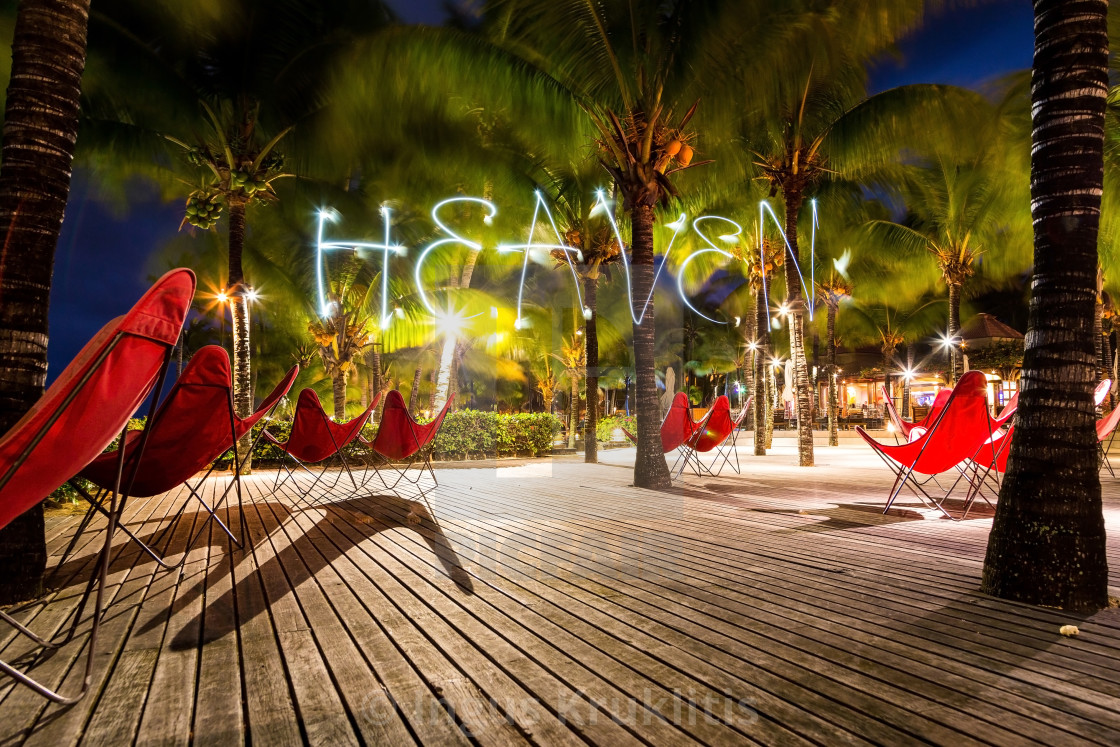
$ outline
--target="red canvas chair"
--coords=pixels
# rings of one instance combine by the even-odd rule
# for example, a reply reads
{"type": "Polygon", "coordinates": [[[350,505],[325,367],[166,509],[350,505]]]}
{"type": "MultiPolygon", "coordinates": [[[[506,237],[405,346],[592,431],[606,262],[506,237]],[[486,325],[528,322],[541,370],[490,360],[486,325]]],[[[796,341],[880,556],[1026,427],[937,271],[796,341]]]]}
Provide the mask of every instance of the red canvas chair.
{"type": "Polygon", "coordinates": [[[963,375],[948,397],[944,406],[927,431],[908,443],[895,445],[881,444],[860,427],[855,429],[897,475],[883,512],[888,512],[902,488],[906,486],[920,498],[927,501],[949,518],[953,518],[941,505],[961,478],[959,477],[941,498],[933,498],[913,477],[915,473],[932,477],[955,468],[970,459],[983,462],[986,457],[980,448],[987,442],[992,451],[993,421],[988,412],[985,377],[980,371],[969,371],[963,375]]]}
{"type": "Polygon", "coordinates": [[[1115,477],[1115,473],[1111,465],[1107,455],[1108,449],[1111,445],[1111,439],[1114,435],[1118,424],[1120,424],[1120,406],[1115,408],[1106,416],[1097,421],[1096,428],[1101,464],[1108,469],[1110,476],[1115,477]],[[1109,440],[1109,447],[1104,444],[1105,440],[1109,440]]]}
{"type": "Polygon", "coordinates": [[[1109,394],[1111,387],[1111,379],[1106,378],[1098,384],[1094,391],[1094,408],[1100,407],[1109,394]]]}
{"type": "Polygon", "coordinates": [[[391,485],[381,477],[386,489],[393,490],[403,479],[415,485],[421,496],[427,502],[426,494],[419,486],[425,467],[431,476],[434,484],[439,485],[431,465],[431,450],[426,448],[434,441],[452,404],[453,396],[449,398],[435,418],[429,423],[419,424],[412,417],[402,396],[398,390],[390,390],[387,395],[376,437],[371,441],[360,439],[381,461],[376,472],[380,478],[380,466],[391,466],[392,462],[407,462],[402,469],[393,468],[398,475],[391,485]],[[407,470],[419,460],[422,464],[415,479],[407,478],[407,470]]]}
{"type": "MultiPolygon", "coordinates": [[[[209,515],[189,540],[179,562],[173,566],[169,564],[125,525],[118,528],[138,544],[147,555],[166,568],[178,567],[211,520],[215,520],[235,544],[241,544],[214,512],[222,507],[231,487],[236,487],[238,506],[242,507],[239,456],[233,448],[234,478],[211,508],[196,490],[213,471],[217,460],[264,417],[272,412],[289,390],[299,372],[298,366],[294,366],[248,418],[239,418],[234,411],[232,376],[228,353],[219,346],[206,346],[195,353],[147,426],[147,441],[141,461],[136,446],[140,432],[130,432],[125,455],[126,471],[132,471],[130,479],[122,488],[121,505],[130,497],[149,497],[161,494],[183,484],[209,515]],[[206,472],[193,487],[188,480],[202,470],[206,472]]],[[[79,474],[105,491],[112,485],[116,474],[117,450],[100,455],[79,474]]],[[[88,494],[75,479],[70,482],[92,505],[83,522],[83,526],[96,511],[104,513],[102,500],[88,494]]],[[[188,504],[185,500],[163,534],[169,541],[188,504]]]]}
{"type": "Polygon", "coordinates": [[[739,428],[753,401],[753,397],[749,399],[737,418],[732,418],[728,396],[722,395],[716,399],[703,424],[687,441],[686,445],[691,451],[690,457],[697,475],[704,473],[717,477],[725,466],[730,466],[737,474],[741,473],[737,455],[736,442],[739,428]],[[704,465],[699,454],[716,451],[711,465],[704,465]],[[730,462],[734,455],[734,463],[730,462]]]}
{"type": "MultiPolygon", "coordinates": [[[[685,392],[677,392],[661,424],[660,431],[663,453],[677,451],[678,455],[669,472],[676,478],[687,464],[689,453],[686,443],[695,433],[703,428],[711,414],[711,410],[698,422],[693,420],[689,401],[685,392]]],[[[636,443],[638,438],[623,428],[624,434],[632,441],[636,443]]]]}
{"type": "MultiPolygon", "coordinates": [[[[342,450],[358,437],[380,400],[380,392],[360,415],[344,423],[337,423],[328,416],[314,390],[306,387],[299,395],[291,429],[287,441],[281,442],[272,434],[265,430],[264,437],[293,459],[299,467],[310,474],[315,475],[306,465],[321,462],[337,454],[356,491],[358,487],[342,450]]],[[[327,472],[325,465],[310,486],[300,496],[305,500],[311,497],[311,492],[327,472]]],[[[287,472],[284,481],[295,476],[283,461],[280,467],[287,472]]],[[[279,468],[274,490],[282,483],[279,468]]],[[[326,490],[334,488],[340,476],[326,490]]]]}
{"type": "Polygon", "coordinates": [[[997,427],[1005,425],[1017,411],[1017,406],[1019,394],[1017,390],[997,416],[995,417],[994,422],[997,427]]]}
{"type": "Polygon", "coordinates": [[[1010,446],[1014,432],[1014,425],[1006,431],[998,431],[980,447],[976,456],[966,468],[970,483],[970,490],[965,502],[961,519],[966,517],[977,496],[981,497],[991,508],[995,507],[983,490],[986,481],[990,480],[990,486],[998,496],[1000,486],[999,475],[1006,473],[1010,446]]]}
{"type": "Polygon", "coordinates": [[[942,389],[937,394],[929,412],[922,420],[915,422],[906,421],[899,414],[893,403],[885,386],[882,386],[886,410],[890,421],[903,440],[909,441],[928,430],[928,426],[938,415],[943,408],[951,392],[949,389],[942,389]],[[915,427],[922,429],[919,433],[914,434],[915,427]]]}
{"type": "MultiPolygon", "coordinates": [[[[77,355],[29,412],[0,439],[0,464],[6,465],[0,480],[0,529],[39,503],[100,454],[126,426],[129,418],[155,388],[161,385],[195,290],[195,276],[190,270],[180,269],[167,273],[141,298],[128,314],[108,323],[77,355]]],[[[64,705],[78,701],[90,684],[113,536],[120,514],[117,501],[124,464],[117,460],[117,475],[110,498],[105,541],[94,570],[75,611],[72,626],[61,640],[45,640],[2,611],[0,617],[38,645],[52,648],[70,641],[76,633],[91,593],[96,590],[85,672],[82,688],[72,696],[63,696],[2,660],[0,670],[43,696],[64,705]]],[[[145,446],[142,438],[137,447],[141,452],[145,446]]]]}

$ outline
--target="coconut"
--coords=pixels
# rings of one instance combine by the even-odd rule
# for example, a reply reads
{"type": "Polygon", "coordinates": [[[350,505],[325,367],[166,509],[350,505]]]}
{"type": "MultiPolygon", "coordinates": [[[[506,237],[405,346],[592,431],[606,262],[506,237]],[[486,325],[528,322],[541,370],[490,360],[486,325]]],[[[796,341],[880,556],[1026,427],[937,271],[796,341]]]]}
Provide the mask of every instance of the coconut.
{"type": "Polygon", "coordinates": [[[670,156],[676,156],[681,151],[682,145],[681,141],[675,139],[668,142],[665,147],[665,153],[670,156]]]}
{"type": "Polygon", "coordinates": [[[693,157],[694,153],[693,149],[687,145],[682,145],[677,158],[682,167],[687,167],[690,163],[693,157]]]}

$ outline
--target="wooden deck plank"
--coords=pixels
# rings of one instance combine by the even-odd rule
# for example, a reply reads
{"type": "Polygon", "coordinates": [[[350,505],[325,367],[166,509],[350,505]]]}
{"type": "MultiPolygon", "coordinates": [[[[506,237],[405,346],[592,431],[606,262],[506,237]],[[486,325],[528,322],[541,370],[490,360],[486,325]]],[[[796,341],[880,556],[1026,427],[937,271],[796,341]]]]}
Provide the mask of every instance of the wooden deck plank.
{"type": "MultiPolygon", "coordinates": [[[[134,546],[123,536],[114,538],[104,596],[105,604],[89,692],[81,702],[70,708],[47,702],[26,688],[15,688],[4,701],[4,707],[24,719],[24,730],[29,732],[26,744],[72,744],[81,738],[86,723],[98,703],[102,689],[108,680],[144,594],[152,579],[151,569],[136,568],[133,562],[136,556],[134,546]]],[[[34,668],[34,675],[60,687],[64,693],[74,692],[80,687],[84,672],[93,606],[92,597],[83,617],[86,621],[75,638],[46,658],[45,663],[34,668]]],[[[90,527],[89,556],[74,558],[73,566],[81,569],[80,576],[74,576],[77,583],[60,592],[67,600],[64,606],[68,614],[75,610],[87,577],[92,573],[104,541],[104,524],[100,522],[90,527]]],[[[124,519],[127,523],[165,516],[176,505],[177,495],[169,494],[157,500],[144,502],[139,505],[130,504],[124,519]]]]}
{"type": "MultiPolygon", "coordinates": [[[[298,508],[292,483],[274,495],[271,470],[246,478],[247,547],[239,551],[211,526],[180,572],[156,572],[154,562],[133,563],[123,539],[115,545],[109,610],[98,650],[95,690],[72,710],[47,706],[29,691],[0,682],[0,744],[399,744],[844,743],[1113,743],[1120,730],[1120,611],[1078,616],[983,597],[976,592],[991,519],[990,511],[960,523],[932,521],[910,500],[887,517],[877,512],[890,477],[854,448],[821,449],[820,467],[802,471],[789,456],[747,457],[742,476],[688,479],[668,493],[633,489],[630,468],[560,459],[499,468],[442,469],[430,497],[435,516],[410,500],[353,489],[345,475],[322,493],[328,505],[298,508]],[[1058,637],[1056,628],[1067,621],[1081,626],[1080,639],[1058,637]]],[[[72,609],[105,525],[97,518],[52,592],[20,613],[49,631],[72,609]]],[[[182,490],[128,506],[129,524],[149,533],[187,498],[182,490]]],[[[1103,483],[1113,579],[1120,578],[1120,480],[1103,483]]],[[[72,684],[82,661],[77,641],[35,667],[35,675],[72,684]]],[[[54,564],[80,517],[50,517],[48,549],[54,564]]],[[[0,649],[16,654],[27,646],[0,630],[0,649]]],[[[205,486],[211,497],[225,485],[226,475],[205,486]]],[[[603,461],[633,458],[612,450],[603,461]]]]}

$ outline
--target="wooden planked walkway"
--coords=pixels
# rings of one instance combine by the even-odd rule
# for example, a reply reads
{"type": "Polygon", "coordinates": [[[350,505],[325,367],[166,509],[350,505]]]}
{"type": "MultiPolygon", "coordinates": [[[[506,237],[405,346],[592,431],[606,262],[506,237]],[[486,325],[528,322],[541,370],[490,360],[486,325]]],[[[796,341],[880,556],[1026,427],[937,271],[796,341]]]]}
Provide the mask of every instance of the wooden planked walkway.
{"type": "MultiPolygon", "coordinates": [[[[818,447],[818,468],[800,469],[790,448],[759,459],[742,450],[743,475],[684,480],[670,493],[629,488],[633,450],[606,451],[600,466],[569,458],[440,469],[431,509],[382,490],[355,492],[344,474],[323,505],[303,507],[291,483],[273,492],[274,471],[251,476],[244,508],[220,512],[247,540],[238,549],[190,503],[168,546],[176,560],[194,531],[203,532],[180,570],[164,571],[119,538],[110,572],[109,605],[98,646],[94,690],[76,706],[62,709],[0,679],[0,744],[65,744],[793,744],[797,743],[1114,744],[1120,739],[1120,609],[1079,616],[996,601],[976,593],[991,514],[981,510],[961,524],[937,519],[909,500],[887,517],[878,512],[891,480],[864,446],[818,447]],[[1057,631],[1067,622],[1081,626],[1081,637],[1066,640],[1057,631]]],[[[58,589],[20,613],[38,631],[58,630],[75,604],[103,537],[89,531],[72,558],[58,565],[79,517],[52,516],[47,527],[58,589]]],[[[155,538],[187,496],[178,492],[129,505],[127,524],[138,534],[155,538]]],[[[53,684],[76,687],[85,652],[80,641],[39,662],[33,673],[53,684]]],[[[1113,587],[1120,587],[1120,481],[1104,477],[1113,587]]],[[[3,630],[0,657],[25,658],[31,650],[3,630]]],[[[207,484],[204,497],[213,501],[228,482],[224,477],[207,484]]]]}

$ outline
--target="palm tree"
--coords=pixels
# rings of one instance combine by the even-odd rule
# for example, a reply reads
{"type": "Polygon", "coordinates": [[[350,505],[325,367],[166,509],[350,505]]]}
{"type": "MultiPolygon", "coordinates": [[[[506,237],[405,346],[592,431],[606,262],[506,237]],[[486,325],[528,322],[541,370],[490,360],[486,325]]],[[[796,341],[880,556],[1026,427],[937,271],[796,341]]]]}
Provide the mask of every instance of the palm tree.
{"type": "Polygon", "coordinates": [[[1016,429],[985,558],[982,591],[1000,597],[1071,610],[1095,610],[1107,605],[1108,571],[1092,397],[1095,375],[1094,345],[1089,332],[1093,327],[1098,257],[1097,246],[1103,176],[1104,121],[1108,83],[1107,1],[1103,0],[1034,0],[1035,50],[1032,84],[1031,210],[1034,228],[1034,273],[1016,429]]]}
{"type": "Polygon", "coordinates": [[[586,367],[586,349],[578,338],[578,334],[573,334],[571,338],[564,341],[561,346],[561,352],[552,356],[563,365],[565,374],[569,377],[570,389],[568,411],[568,448],[575,448],[576,442],[576,433],[579,417],[579,383],[582,373],[586,367]]]}
{"type": "Polygon", "coordinates": [[[340,422],[345,419],[347,380],[361,358],[363,352],[370,347],[372,339],[371,330],[374,315],[366,311],[371,289],[355,284],[354,279],[357,269],[351,262],[351,269],[342,273],[329,294],[329,312],[326,316],[312,319],[307,328],[318,346],[318,352],[325,371],[332,381],[334,418],[340,422]]]}
{"type": "Polygon", "coordinates": [[[596,228],[592,227],[589,208],[581,211],[581,217],[567,216],[567,230],[563,237],[568,246],[579,249],[579,254],[574,257],[570,253],[555,249],[552,254],[559,269],[567,269],[569,260],[574,262],[583,284],[583,302],[588,311],[584,327],[584,356],[587,373],[585,387],[587,406],[587,413],[584,431],[585,463],[597,463],[598,378],[599,358],[598,302],[599,281],[605,269],[620,261],[622,250],[608,224],[603,223],[596,228]]]}
{"type": "Polygon", "coordinates": [[[838,408],[839,404],[838,377],[839,371],[836,362],[837,343],[836,330],[836,321],[841,302],[845,299],[850,298],[853,291],[853,283],[839,271],[839,266],[834,265],[829,274],[817,283],[816,291],[817,297],[825,306],[827,319],[826,358],[825,374],[828,382],[828,401],[827,405],[829,436],[829,446],[838,446],[838,408]]]}
{"type": "MultiPolygon", "coordinates": [[[[2,246],[13,248],[0,254],[0,413],[0,433],[7,432],[42,395],[47,372],[48,305],[55,250],[69,192],[73,154],[78,132],[78,115],[82,76],[85,65],[89,0],[25,0],[19,4],[12,47],[12,68],[5,106],[3,156],[0,162],[0,219],[2,246]]],[[[36,506],[0,530],[0,605],[38,595],[46,559],[43,512],[36,506]]]]}
{"type": "Polygon", "coordinates": [[[948,319],[946,343],[950,354],[950,383],[955,382],[962,372],[962,355],[957,337],[960,327],[960,304],[965,284],[974,273],[977,260],[996,239],[1005,224],[1006,192],[1000,187],[1004,176],[985,165],[993,155],[989,153],[977,164],[965,164],[940,156],[923,166],[910,171],[902,190],[911,213],[906,222],[872,221],[869,227],[883,243],[913,254],[926,254],[932,257],[948,290],[948,319]]]}
{"type": "MultiPolygon", "coordinates": [[[[221,214],[228,210],[227,287],[232,322],[235,407],[242,417],[253,410],[249,302],[250,287],[242,262],[249,208],[277,200],[274,181],[295,172],[284,166],[315,150],[324,151],[315,133],[295,130],[320,115],[327,104],[322,92],[342,50],[360,34],[385,26],[391,17],[380,3],[354,0],[327,8],[313,0],[230,0],[213,16],[190,8],[132,0],[106,0],[95,8],[91,50],[103,63],[88,98],[89,131],[106,152],[133,165],[137,170],[150,172],[157,139],[179,148],[176,171],[187,195],[184,222],[201,229],[215,228],[221,214]],[[289,146],[293,159],[280,152],[280,145],[289,146]]],[[[246,469],[252,468],[248,433],[238,446],[246,469]]],[[[317,159],[339,180],[346,175],[333,158],[317,159]]]]}

